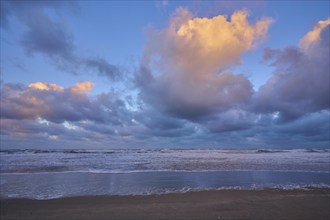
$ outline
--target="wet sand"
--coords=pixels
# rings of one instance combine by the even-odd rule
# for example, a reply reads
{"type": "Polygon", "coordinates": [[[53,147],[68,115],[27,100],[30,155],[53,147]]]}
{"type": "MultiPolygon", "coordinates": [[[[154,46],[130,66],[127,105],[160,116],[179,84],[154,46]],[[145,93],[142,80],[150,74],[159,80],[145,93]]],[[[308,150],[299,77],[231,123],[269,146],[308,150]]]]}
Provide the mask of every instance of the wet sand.
{"type": "Polygon", "coordinates": [[[330,189],[315,189],[311,190],[228,190],[195,192],[161,195],[139,196],[100,196],[65,198],[46,200],[12,199],[1,199],[1,219],[41,219],[45,220],[50,219],[62,220],[67,219],[98,219],[121,220],[123,219],[132,220],[136,219],[141,220],[173,219],[188,220],[198,219],[202,220],[221,219],[249,219],[254,220],[263,219],[267,220],[276,219],[282,220],[286,219],[291,220],[295,219],[303,220],[307,219],[314,220],[326,220],[330,219],[330,189]]]}

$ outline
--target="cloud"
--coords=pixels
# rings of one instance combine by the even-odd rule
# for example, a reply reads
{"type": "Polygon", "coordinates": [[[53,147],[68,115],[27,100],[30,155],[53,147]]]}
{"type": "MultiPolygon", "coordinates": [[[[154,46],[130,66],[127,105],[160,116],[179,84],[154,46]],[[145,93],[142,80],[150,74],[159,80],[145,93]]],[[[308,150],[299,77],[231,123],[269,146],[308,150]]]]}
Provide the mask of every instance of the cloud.
{"type": "Polygon", "coordinates": [[[88,82],[81,82],[72,87],[66,88],[53,84],[42,82],[31,83],[28,87],[23,85],[13,84],[4,84],[1,89],[1,118],[8,119],[30,119],[35,120],[39,117],[51,122],[60,123],[67,121],[75,121],[88,120],[100,123],[122,124],[122,120],[126,119],[122,115],[122,114],[130,116],[123,101],[113,93],[106,93],[91,97],[85,93],[88,92],[92,89],[94,83],[88,82]]]}
{"type": "Polygon", "coordinates": [[[240,63],[240,56],[245,52],[253,48],[257,42],[266,37],[267,30],[272,20],[267,18],[259,21],[254,25],[250,24],[247,19],[248,13],[245,11],[238,11],[234,13],[228,21],[226,16],[219,15],[212,18],[193,18],[189,11],[183,8],[179,8],[176,15],[171,20],[169,26],[165,30],[157,31],[151,31],[151,42],[147,46],[145,56],[146,59],[151,59],[153,55],[158,55],[164,64],[174,64],[177,71],[181,74],[187,74],[192,77],[207,77],[231,66],[240,63]],[[163,43],[161,46],[159,42],[163,43]]]}
{"type": "Polygon", "coordinates": [[[179,119],[165,115],[152,108],[147,108],[134,114],[134,123],[144,127],[147,134],[151,136],[164,137],[178,137],[191,136],[196,132],[193,124],[188,122],[185,120],[179,119]]]}
{"type": "Polygon", "coordinates": [[[217,114],[204,118],[198,122],[206,127],[210,132],[215,133],[219,133],[237,131],[248,129],[252,127],[255,123],[253,122],[256,120],[256,116],[252,113],[245,111],[241,109],[229,109],[228,111],[217,114]]]}
{"type": "Polygon", "coordinates": [[[74,48],[73,41],[73,37],[71,33],[66,29],[64,24],[59,23],[52,21],[49,17],[42,13],[35,13],[33,17],[25,21],[28,28],[26,32],[22,35],[22,44],[28,54],[40,53],[46,55],[55,59],[61,58],[72,59],[73,54],[72,53],[74,48]]]}
{"type": "Polygon", "coordinates": [[[55,84],[44,82],[38,82],[32,83],[27,86],[20,84],[12,84],[6,83],[1,86],[0,114],[1,136],[1,140],[5,142],[7,147],[12,143],[16,146],[21,146],[22,141],[25,147],[36,147],[43,146],[50,141],[49,146],[73,147],[73,143],[78,143],[78,146],[88,146],[92,141],[94,147],[98,144],[108,145],[113,142],[117,148],[120,143],[126,147],[132,144],[143,143],[147,142],[158,143],[164,141],[162,138],[166,138],[170,139],[194,135],[196,131],[194,125],[183,120],[169,117],[161,114],[153,109],[147,109],[133,110],[128,108],[123,94],[111,93],[102,93],[98,95],[91,95],[87,94],[93,87],[93,83],[85,81],[67,88],[55,84]]]}
{"type": "Polygon", "coordinates": [[[80,82],[78,83],[74,86],[70,88],[70,91],[73,93],[83,93],[88,92],[92,90],[94,85],[92,82],[84,81],[86,82],[80,82]]]}
{"type": "Polygon", "coordinates": [[[20,43],[28,56],[38,54],[43,56],[52,64],[64,71],[76,74],[89,70],[101,76],[105,76],[111,80],[118,80],[122,78],[122,73],[121,69],[109,63],[106,59],[87,56],[79,54],[79,49],[75,43],[74,35],[71,31],[70,26],[61,16],[50,16],[47,12],[48,10],[56,12],[55,15],[57,15],[61,12],[59,9],[71,6],[71,9],[78,8],[78,5],[73,2],[59,1],[31,1],[27,2],[23,1],[6,1],[1,3],[2,9],[3,27],[8,26],[10,18],[14,17],[27,29],[22,32],[20,43]]]}
{"type": "Polygon", "coordinates": [[[321,32],[330,24],[330,18],[327,18],[329,19],[323,21],[319,21],[315,26],[312,31],[309,32],[301,39],[300,44],[301,47],[306,50],[311,46],[319,41],[320,39],[321,32]]]}
{"type": "MultiPolygon", "coordinates": [[[[311,113],[310,113],[305,117],[300,117],[295,120],[284,123],[273,123],[257,124],[250,129],[245,131],[247,136],[247,137],[251,137],[260,142],[262,147],[271,147],[294,148],[314,148],[321,147],[328,148],[330,135],[329,130],[329,118],[330,114],[327,110],[311,113]]],[[[265,114],[261,117],[267,117],[265,114]]]]}
{"type": "Polygon", "coordinates": [[[264,56],[266,60],[272,60],[275,71],[271,78],[266,82],[254,96],[254,101],[256,112],[269,113],[278,112],[280,121],[288,121],[293,120],[311,113],[329,109],[330,92],[329,77],[329,24],[323,25],[321,29],[319,24],[325,24],[326,21],[320,21],[312,31],[307,33],[300,42],[301,47],[293,46],[278,50],[266,49],[264,56]]]}
{"type": "Polygon", "coordinates": [[[36,83],[32,83],[27,86],[30,88],[32,88],[40,90],[49,90],[58,91],[62,91],[65,89],[61,86],[57,86],[56,84],[47,83],[43,82],[34,82],[36,83]]]}
{"type": "MultiPolygon", "coordinates": [[[[228,69],[233,66],[241,64],[240,55],[256,47],[266,36],[271,19],[263,19],[253,25],[247,21],[247,11],[240,11],[233,14],[230,20],[223,16],[218,16],[211,18],[193,18],[189,11],[180,9],[170,22],[167,28],[162,30],[152,29],[148,31],[149,39],[136,79],[136,84],[140,90],[140,97],[147,106],[161,114],[163,118],[176,119],[182,121],[174,121],[180,125],[196,129],[185,130],[191,134],[185,136],[194,139],[198,132],[200,140],[228,142],[226,138],[218,138],[214,135],[221,135],[225,133],[229,137],[234,138],[244,146],[244,141],[249,142],[249,146],[258,145],[270,145],[272,140],[278,146],[285,144],[278,140],[291,134],[306,141],[306,145],[315,141],[323,146],[326,142],[323,136],[305,127],[318,124],[323,127],[320,131],[323,135],[328,128],[320,123],[320,118],[325,118],[329,111],[329,41],[329,28],[323,25],[319,34],[319,38],[314,38],[308,47],[302,46],[292,46],[279,50],[265,49],[264,59],[272,62],[275,72],[266,84],[261,87],[259,91],[253,91],[251,83],[247,78],[242,75],[232,73],[228,69]]],[[[299,143],[299,138],[289,143],[299,143]]]]}
{"type": "MultiPolygon", "coordinates": [[[[180,60],[171,63],[176,63],[178,67],[182,69],[182,72],[191,75],[195,75],[198,77],[211,75],[228,67],[240,63],[240,56],[245,52],[253,48],[257,41],[265,37],[268,28],[272,19],[264,19],[256,23],[256,25],[251,25],[247,20],[248,13],[245,11],[236,11],[231,17],[229,22],[225,16],[216,16],[212,18],[192,18],[188,12],[181,8],[178,12],[181,20],[174,20],[170,25],[169,36],[177,43],[172,47],[174,51],[168,51],[176,56],[173,58],[180,60]],[[197,72],[195,68],[199,68],[197,72]]],[[[167,59],[173,59],[172,56],[167,56],[167,59]]]]}
{"type": "Polygon", "coordinates": [[[229,72],[228,68],[241,63],[240,56],[253,48],[266,37],[267,29],[272,21],[268,18],[263,19],[251,25],[247,19],[248,15],[247,11],[237,11],[228,20],[226,16],[221,15],[210,18],[194,18],[188,10],[180,8],[170,21],[168,27],[162,30],[149,30],[149,40],[146,46],[140,70],[137,76],[136,81],[141,90],[141,97],[146,102],[155,106],[162,111],[180,118],[185,118],[193,120],[218,111],[224,111],[248,101],[253,92],[251,84],[243,75],[237,75],[229,72]]]}
{"type": "Polygon", "coordinates": [[[174,134],[174,130],[178,131],[186,126],[184,122],[177,119],[167,117],[162,115],[151,109],[144,109],[140,111],[132,111],[127,108],[126,102],[119,93],[104,93],[97,95],[88,95],[87,93],[92,90],[94,83],[86,81],[80,82],[73,86],[66,88],[55,84],[43,82],[38,82],[32,83],[27,86],[19,84],[4,84],[1,88],[1,104],[0,108],[1,114],[1,119],[12,120],[31,120],[39,123],[48,125],[52,123],[60,124],[64,124],[66,128],[82,127],[88,130],[93,130],[99,132],[103,131],[106,133],[115,133],[115,129],[118,135],[124,135],[129,136],[134,135],[134,130],[147,134],[152,134],[158,136],[165,136],[162,132],[167,130],[168,135],[177,135],[180,133],[174,134]]]}
{"type": "MultiPolygon", "coordinates": [[[[93,95],[92,91],[94,84],[88,81],[78,83],[68,88],[48,82],[36,82],[28,85],[1,83],[0,111],[1,141],[7,145],[41,147],[46,146],[74,147],[75,143],[80,147],[103,147],[107,146],[117,148],[121,146],[148,147],[184,146],[195,147],[207,146],[240,147],[299,147],[316,145],[327,148],[329,141],[329,27],[328,20],[319,22],[314,29],[303,37],[298,45],[277,50],[266,48],[264,52],[264,59],[274,67],[274,73],[267,82],[258,91],[254,91],[250,82],[245,76],[231,72],[229,68],[242,64],[241,57],[244,53],[254,49],[266,38],[271,19],[265,18],[254,23],[248,22],[248,12],[238,10],[229,17],[221,15],[209,18],[194,17],[189,11],[181,8],[171,19],[168,26],[160,30],[150,28],[147,32],[148,39],[134,83],[139,94],[135,100],[133,92],[129,95],[118,92],[110,92],[93,95]]],[[[21,43],[27,54],[34,55],[40,54],[57,66],[71,72],[91,71],[114,80],[121,79],[121,70],[101,57],[81,56],[79,52],[68,24],[47,15],[44,6],[37,6],[36,17],[22,21],[26,26],[21,43]]],[[[15,11],[10,11],[7,17],[7,24],[15,11]]]]}
{"type": "Polygon", "coordinates": [[[122,72],[117,66],[109,64],[105,59],[101,58],[87,58],[85,59],[84,60],[84,64],[87,68],[96,70],[100,76],[105,76],[113,80],[119,80],[122,76],[122,72]]]}

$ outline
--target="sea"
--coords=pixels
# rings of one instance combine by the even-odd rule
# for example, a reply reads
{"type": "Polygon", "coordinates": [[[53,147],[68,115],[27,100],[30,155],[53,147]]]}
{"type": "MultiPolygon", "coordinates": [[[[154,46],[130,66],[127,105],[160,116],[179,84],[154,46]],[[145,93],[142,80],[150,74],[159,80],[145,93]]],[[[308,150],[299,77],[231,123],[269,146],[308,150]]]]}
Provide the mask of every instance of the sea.
{"type": "Polygon", "coordinates": [[[48,199],[67,197],[109,195],[144,195],[191,192],[191,191],[236,189],[241,190],[280,189],[282,190],[295,189],[330,188],[330,149],[296,149],[292,150],[262,149],[227,150],[221,149],[126,149],[104,150],[28,150],[0,150],[0,198],[15,198],[48,199]]]}

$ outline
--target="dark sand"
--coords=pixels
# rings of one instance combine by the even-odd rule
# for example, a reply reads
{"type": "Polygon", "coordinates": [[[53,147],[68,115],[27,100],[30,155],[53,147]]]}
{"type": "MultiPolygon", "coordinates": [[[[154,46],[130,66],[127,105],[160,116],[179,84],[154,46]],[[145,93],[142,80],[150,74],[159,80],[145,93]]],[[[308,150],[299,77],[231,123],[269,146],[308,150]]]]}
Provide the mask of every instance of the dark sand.
{"type": "Polygon", "coordinates": [[[9,199],[1,199],[1,219],[54,219],[58,220],[65,219],[123,219],[132,220],[137,219],[141,220],[156,219],[173,219],[188,220],[199,219],[203,220],[214,219],[251,219],[255,220],[260,219],[291,219],[330,220],[330,189],[314,189],[312,190],[262,190],[258,191],[248,190],[228,190],[214,191],[192,192],[180,194],[155,195],[147,196],[102,196],[84,197],[66,198],[47,200],[9,199]]]}

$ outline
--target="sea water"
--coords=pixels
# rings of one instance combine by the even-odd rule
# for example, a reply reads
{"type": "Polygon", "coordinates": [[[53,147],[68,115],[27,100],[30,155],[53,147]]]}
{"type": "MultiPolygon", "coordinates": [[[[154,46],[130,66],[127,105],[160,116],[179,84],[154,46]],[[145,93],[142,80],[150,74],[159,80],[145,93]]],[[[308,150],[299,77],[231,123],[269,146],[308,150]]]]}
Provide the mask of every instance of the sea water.
{"type": "Polygon", "coordinates": [[[1,150],[0,155],[0,198],[25,198],[44,199],[75,196],[98,195],[144,195],[218,189],[248,189],[255,190],[267,188],[287,189],[330,188],[330,150],[301,149],[289,150],[230,150],[208,149],[134,149],[128,150],[120,149],[116,150],[1,150]]]}

